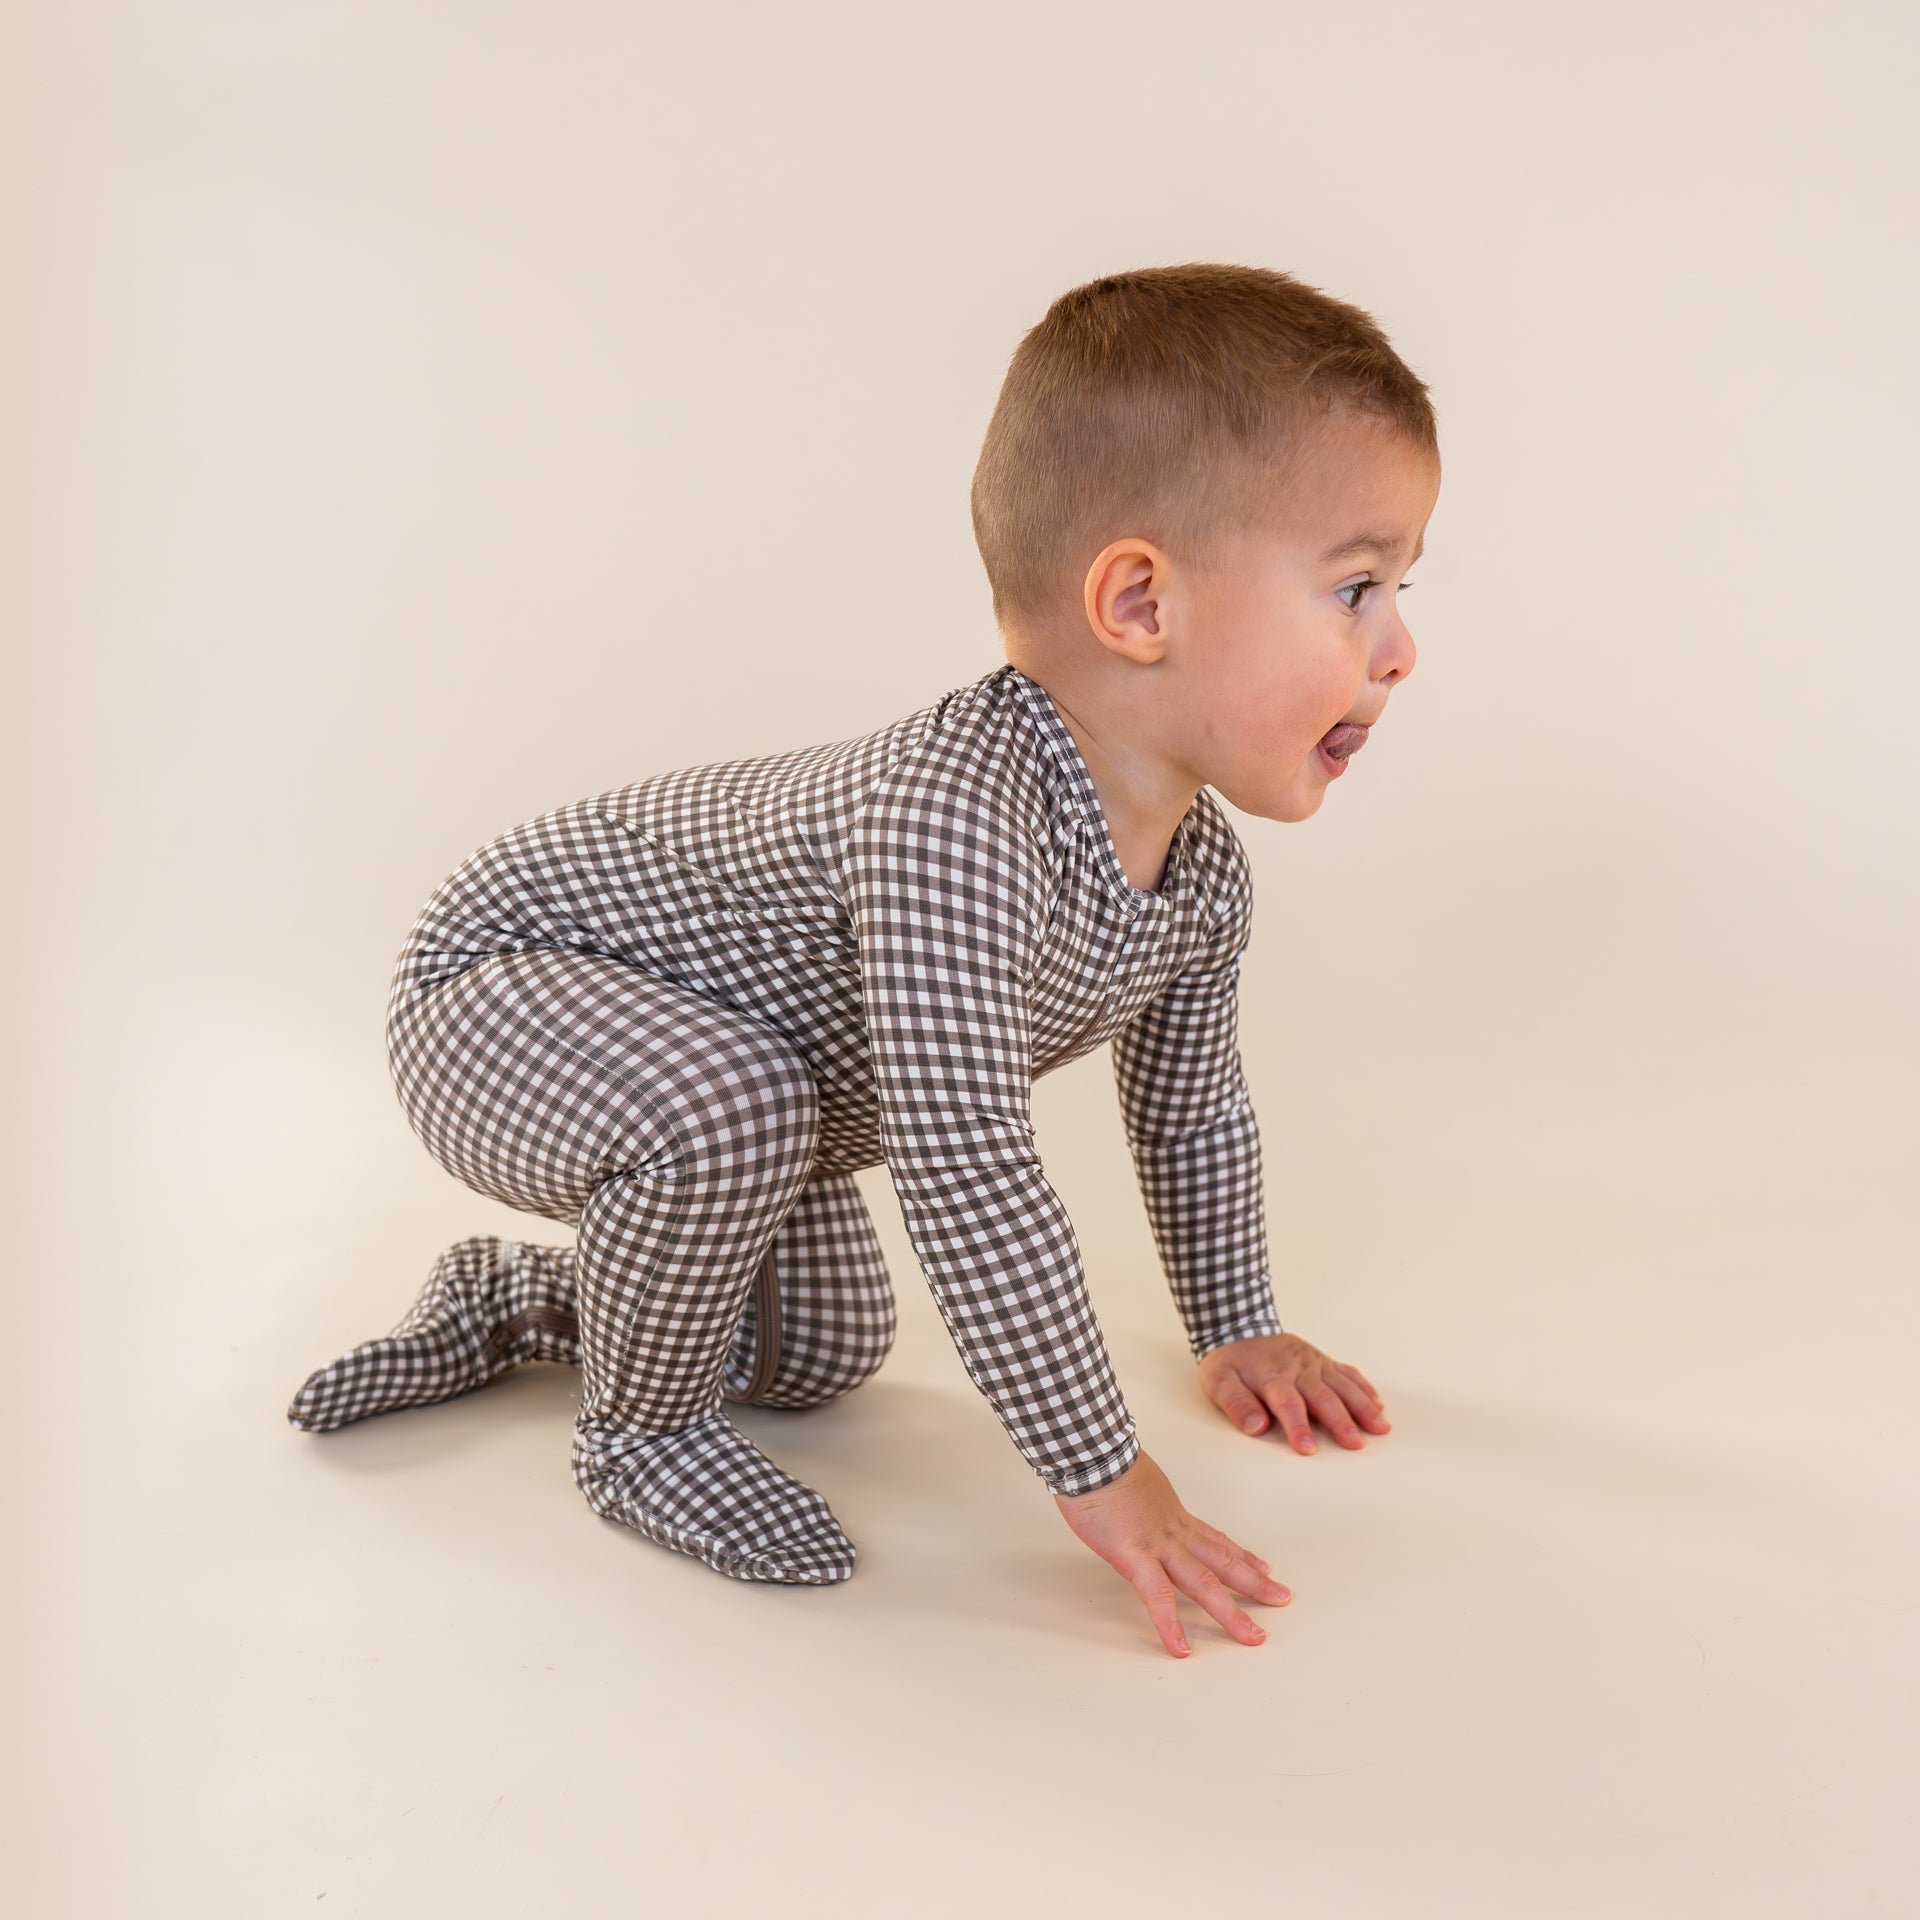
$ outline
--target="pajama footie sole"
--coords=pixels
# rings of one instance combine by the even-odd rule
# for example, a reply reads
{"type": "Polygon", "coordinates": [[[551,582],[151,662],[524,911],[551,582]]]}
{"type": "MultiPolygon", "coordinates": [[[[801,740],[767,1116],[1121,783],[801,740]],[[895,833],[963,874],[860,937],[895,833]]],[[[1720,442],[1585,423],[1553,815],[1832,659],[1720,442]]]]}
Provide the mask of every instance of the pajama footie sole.
{"type": "Polygon", "coordinates": [[[656,1543],[700,1559],[712,1569],[735,1579],[825,1585],[851,1577],[858,1553],[820,1494],[780,1469],[721,1412],[676,1432],[648,1437],[590,1422],[576,1426],[573,1457],[575,1480],[597,1513],[630,1527],[656,1543]]]}

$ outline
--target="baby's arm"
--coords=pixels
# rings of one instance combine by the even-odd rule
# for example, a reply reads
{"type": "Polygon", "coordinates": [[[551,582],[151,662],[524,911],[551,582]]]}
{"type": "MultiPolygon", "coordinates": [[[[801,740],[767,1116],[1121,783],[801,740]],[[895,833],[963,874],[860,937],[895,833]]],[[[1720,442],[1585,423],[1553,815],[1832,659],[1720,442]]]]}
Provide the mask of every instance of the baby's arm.
{"type": "Polygon", "coordinates": [[[1049,881],[1022,796],[939,759],[937,735],[884,782],[849,833],[845,887],[857,938],[883,1150],[916,1253],[961,1359],[1020,1451],[1053,1492],[1070,1529],[1135,1587],[1169,1651],[1185,1654],[1175,1591],[1186,1593],[1245,1644],[1265,1637],[1228,1591],[1276,1604],[1288,1595],[1250,1553],[1187,1511],[1136,1437],[1089,1298],[1071,1221],[1041,1168],[1030,1120],[1032,1069],[1028,984],[1046,922],[1049,881]]]}
{"type": "Polygon", "coordinates": [[[1087,1292],[1072,1223],[1041,1167],[1031,1124],[1032,1069],[1028,983],[1048,914],[1048,877],[1020,798],[969,768],[946,765],[937,733],[898,764],[849,831],[845,882],[858,948],[884,1155],[916,1253],[962,1361],[1024,1457],[1055,1494],[1079,1494],[1106,1485],[1132,1466],[1140,1447],[1087,1292]]]}
{"type": "Polygon", "coordinates": [[[1195,1359],[1230,1341],[1282,1333],[1269,1270],[1259,1128],[1243,1073],[1237,1037],[1238,979],[1251,931],[1252,892],[1246,857],[1236,837],[1218,920],[1207,951],[1111,1040],[1110,1051],[1123,1121],[1155,1242],[1195,1359]]]}
{"type": "Polygon", "coordinates": [[[1379,1434],[1390,1430],[1380,1396],[1362,1374],[1280,1327],[1268,1264],[1260,1138],[1237,1044],[1238,975],[1251,930],[1251,883],[1244,852],[1235,838],[1222,912],[1205,955],[1173,981],[1110,1044],[1122,1114],[1155,1240],[1207,1394],[1243,1431],[1259,1434],[1276,1418],[1297,1452],[1314,1451],[1309,1414],[1315,1412],[1344,1447],[1363,1446],[1359,1426],[1379,1434]]]}

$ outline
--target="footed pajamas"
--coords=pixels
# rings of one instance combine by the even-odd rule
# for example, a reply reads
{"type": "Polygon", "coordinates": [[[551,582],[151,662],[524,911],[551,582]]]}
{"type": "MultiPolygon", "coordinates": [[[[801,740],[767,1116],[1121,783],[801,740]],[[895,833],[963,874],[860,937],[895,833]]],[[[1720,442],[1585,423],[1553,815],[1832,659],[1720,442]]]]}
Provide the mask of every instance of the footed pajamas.
{"type": "Polygon", "coordinates": [[[1035,1473],[1059,1495],[1103,1487],[1134,1463],[1140,1444],[1111,1368],[1069,1220],[1034,1149],[1032,1081],[1109,1041],[1121,1114],[1158,1253],[1195,1357],[1231,1340],[1281,1331],[1268,1274],[1259,1137],[1236,1042],[1237,982],[1253,904],[1245,850],[1204,787],[1177,828],[1160,891],[1135,888],[1122,870],[1087,765],[1045,688],[1008,664],[867,736],[663,773],[539,816],[478,849],[433,893],[396,962],[386,1021],[389,1062],[407,1120],[439,1164],[477,1192],[579,1229],[572,1250],[478,1237],[446,1249],[407,1319],[308,1379],[288,1418],[312,1430],[466,1391],[531,1357],[578,1361],[583,1374],[572,1471],[593,1509],[737,1578],[820,1582],[848,1577],[856,1553],[819,1494],[778,1469],[726,1416],[725,1402],[804,1407],[846,1391],[879,1367],[894,1338],[895,1297],[854,1172],[885,1161],[920,1265],[966,1369],[1035,1473]]]}

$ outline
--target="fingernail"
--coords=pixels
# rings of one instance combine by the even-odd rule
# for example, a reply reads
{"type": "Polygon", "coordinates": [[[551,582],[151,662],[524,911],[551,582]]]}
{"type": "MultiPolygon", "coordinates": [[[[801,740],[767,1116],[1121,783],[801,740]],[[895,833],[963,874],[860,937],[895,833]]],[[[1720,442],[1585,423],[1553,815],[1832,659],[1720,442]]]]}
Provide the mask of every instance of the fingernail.
{"type": "Polygon", "coordinates": [[[1260,1417],[1256,1414],[1250,1414],[1243,1419],[1243,1428],[1250,1433],[1258,1431],[1262,1423],[1260,1417]]]}

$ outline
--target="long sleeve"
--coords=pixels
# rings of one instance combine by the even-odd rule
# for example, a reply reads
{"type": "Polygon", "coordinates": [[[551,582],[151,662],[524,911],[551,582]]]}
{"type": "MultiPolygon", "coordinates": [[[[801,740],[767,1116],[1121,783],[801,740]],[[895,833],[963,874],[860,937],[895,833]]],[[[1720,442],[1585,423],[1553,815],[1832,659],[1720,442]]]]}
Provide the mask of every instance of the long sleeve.
{"type": "Polygon", "coordinates": [[[847,838],[846,894],[857,939],[883,1152],[915,1252],[966,1369],[1029,1464],[1055,1494],[1077,1494],[1105,1485],[1132,1465],[1140,1450],[1086,1287],[1074,1227],[1042,1170],[1031,1125],[1032,1056],[1028,987],[1048,915],[1049,877],[1028,793],[935,738],[931,750],[912,754],[877,791],[847,838]]]}
{"type": "Polygon", "coordinates": [[[1251,933],[1251,884],[1244,851],[1233,839],[1221,915],[1208,951],[1111,1039],[1110,1049],[1122,1118],[1157,1249],[1195,1358],[1231,1340],[1282,1332],[1268,1262],[1260,1138],[1236,1040],[1240,962],[1251,933]]]}

